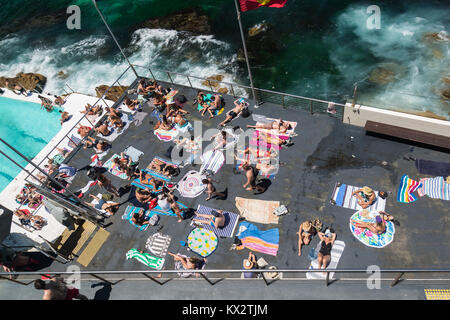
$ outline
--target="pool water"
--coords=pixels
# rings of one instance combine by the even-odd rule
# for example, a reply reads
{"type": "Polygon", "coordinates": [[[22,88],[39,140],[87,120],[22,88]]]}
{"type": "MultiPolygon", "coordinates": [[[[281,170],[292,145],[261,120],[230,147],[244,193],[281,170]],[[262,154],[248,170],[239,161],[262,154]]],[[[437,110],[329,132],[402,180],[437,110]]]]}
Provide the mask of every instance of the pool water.
{"type": "MultiPolygon", "coordinates": [[[[0,137],[30,159],[33,159],[61,129],[61,125],[59,121],[60,115],[57,109],[49,113],[37,103],[28,102],[2,97],[0,97],[0,137]]],[[[22,170],[0,153],[0,193],[22,170]]],[[[0,141],[0,149],[25,168],[27,162],[10,150],[0,141]]]]}

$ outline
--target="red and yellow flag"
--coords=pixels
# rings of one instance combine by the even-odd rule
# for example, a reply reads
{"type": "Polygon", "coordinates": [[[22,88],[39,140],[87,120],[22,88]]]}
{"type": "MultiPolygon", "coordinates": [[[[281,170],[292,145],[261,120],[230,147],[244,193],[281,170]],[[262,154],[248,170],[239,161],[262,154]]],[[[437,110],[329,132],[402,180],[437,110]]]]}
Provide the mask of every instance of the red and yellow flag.
{"type": "Polygon", "coordinates": [[[284,7],[287,1],[288,0],[239,0],[240,6],[241,11],[243,12],[256,9],[262,6],[277,8],[279,8],[284,7]]]}

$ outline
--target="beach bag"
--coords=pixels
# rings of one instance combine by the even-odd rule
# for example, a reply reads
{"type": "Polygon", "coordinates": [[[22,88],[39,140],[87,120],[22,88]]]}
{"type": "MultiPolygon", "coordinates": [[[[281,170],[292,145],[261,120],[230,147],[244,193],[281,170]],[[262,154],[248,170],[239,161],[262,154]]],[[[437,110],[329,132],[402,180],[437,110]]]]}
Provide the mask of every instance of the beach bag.
{"type": "Polygon", "coordinates": [[[251,114],[249,110],[247,109],[249,108],[244,108],[246,109],[243,109],[241,114],[243,118],[246,118],[250,116],[251,114]]]}
{"type": "Polygon", "coordinates": [[[277,216],[281,216],[287,214],[288,214],[288,210],[286,206],[284,205],[283,205],[279,206],[279,207],[275,209],[273,213],[277,216]]]}
{"type": "Polygon", "coordinates": [[[159,215],[155,214],[149,219],[149,224],[153,226],[157,225],[159,221],[159,215]]]}

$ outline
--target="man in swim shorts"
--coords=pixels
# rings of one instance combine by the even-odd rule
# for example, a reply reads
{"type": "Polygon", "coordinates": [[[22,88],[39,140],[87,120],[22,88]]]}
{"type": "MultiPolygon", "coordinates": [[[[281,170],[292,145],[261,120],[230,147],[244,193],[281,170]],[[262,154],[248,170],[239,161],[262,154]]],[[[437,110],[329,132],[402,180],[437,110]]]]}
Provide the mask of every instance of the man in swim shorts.
{"type": "Polygon", "coordinates": [[[235,118],[242,113],[242,111],[248,107],[248,103],[246,102],[242,99],[237,99],[239,100],[234,101],[235,107],[230,111],[228,113],[225,120],[218,125],[222,126],[226,126],[224,125],[231,121],[235,118]]]}

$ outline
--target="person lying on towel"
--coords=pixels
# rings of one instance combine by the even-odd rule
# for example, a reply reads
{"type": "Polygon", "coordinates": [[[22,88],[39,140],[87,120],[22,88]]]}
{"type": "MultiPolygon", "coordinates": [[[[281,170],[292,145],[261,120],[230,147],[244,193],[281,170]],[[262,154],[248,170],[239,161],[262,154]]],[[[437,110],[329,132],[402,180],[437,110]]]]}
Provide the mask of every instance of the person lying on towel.
{"type": "Polygon", "coordinates": [[[112,202],[109,203],[103,199],[103,197],[100,198],[92,194],[89,194],[89,196],[97,200],[97,204],[90,203],[88,202],[87,204],[92,207],[101,211],[105,211],[108,215],[113,216],[118,210],[120,206],[120,203],[112,202]]]}
{"type": "Polygon", "coordinates": [[[86,104],[85,109],[84,111],[80,111],[80,113],[81,113],[92,116],[95,115],[101,115],[103,110],[101,105],[97,105],[93,107],[90,103],[86,104]]]}
{"type": "Polygon", "coordinates": [[[220,123],[219,125],[221,126],[225,126],[226,124],[234,119],[240,115],[243,111],[243,110],[247,108],[249,104],[243,99],[242,98],[235,101],[234,102],[235,106],[232,110],[227,113],[225,120],[220,123]]]}
{"type": "Polygon", "coordinates": [[[158,121],[156,124],[155,123],[154,130],[160,129],[168,131],[172,129],[173,125],[172,126],[172,122],[167,119],[166,115],[162,115],[162,121],[158,121]]]}
{"type": "Polygon", "coordinates": [[[196,217],[206,218],[206,221],[204,220],[194,218],[193,220],[194,222],[209,225],[214,228],[219,229],[224,227],[225,223],[225,217],[223,214],[223,210],[213,210],[212,209],[211,214],[212,215],[200,214],[196,211],[195,212],[196,217]]]}
{"type": "MultiPolygon", "coordinates": [[[[328,265],[331,260],[331,253],[332,247],[334,244],[336,237],[336,233],[332,232],[329,228],[324,232],[326,233],[318,232],[318,235],[321,241],[321,244],[318,255],[318,269],[326,269],[328,265]]],[[[323,274],[326,275],[325,271],[323,274]]]]}
{"type": "Polygon", "coordinates": [[[134,100],[126,96],[124,100],[125,105],[127,106],[129,110],[134,111],[135,111],[140,109],[140,104],[138,100],[134,100]]]}
{"type": "MultiPolygon", "coordinates": [[[[177,261],[181,262],[182,265],[185,270],[197,270],[202,269],[203,265],[207,262],[206,258],[201,259],[194,257],[192,257],[186,258],[180,255],[172,253],[173,252],[169,252],[167,253],[173,257],[175,262],[177,261]]],[[[200,277],[198,273],[195,273],[196,277],[200,277]]]]}
{"type": "Polygon", "coordinates": [[[139,211],[139,212],[133,214],[133,217],[131,218],[132,222],[139,226],[143,226],[149,224],[149,220],[145,215],[145,211],[142,207],[139,211]]]}
{"type": "Polygon", "coordinates": [[[167,177],[174,177],[180,174],[180,169],[157,159],[156,159],[150,164],[150,169],[156,172],[164,175],[167,177]]]}
{"type": "Polygon", "coordinates": [[[140,172],[139,178],[141,183],[143,184],[150,185],[152,186],[154,190],[158,190],[159,187],[164,186],[164,182],[158,179],[156,179],[151,175],[142,170],[140,172]]]}
{"type": "Polygon", "coordinates": [[[282,146],[288,146],[290,142],[289,140],[285,140],[273,135],[270,135],[264,132],[259,132],[257,139],[258,142],[264,142],[267,144],[282,146]]]}
{"type": "Polygon", "coordinates": [[[352,196],[356,196],[358,199],[358,204],[364,209],[365,209],[371,205],[372,205],[376,198],[375,192],[370,188],[370,187],[366,186],[361,189],[355,190],[352,194],[352,196]]]}
{"type": "Polygon", "coordinates": [[[214,116],[214,112],[218,111],[221,109],[222,105],[222,99],[220,95],[214,94],[216,95],[212,95],[211,100],[209,103],[204,103],[202,111],[202,115],[203,117],[205,113],[207,110],[210,115],[209,119],[213,118],[214,116]]]}
{"type": "Polygon", "coordinates": [[[358,228],[362,228],[370,230],[373,233],[379,235],[383,234],[386,230],[386,221],[391,221],[394,219],[393,216],[383,211],[379,211],[379,216],[378,214],[375,218],[375,222],[374,223],[370,223],[352,220],[351,219],[351,224],[356,227],[358,228]]]}
{"type": "Polygon", "coordinates": [[[252,125],[247,125],[248,128],[274,130],[278,133],[282,134],[285,133],[292,128],[290,124],[283,121],[283,120],[280,119],[267,123],[252,125]]]}

